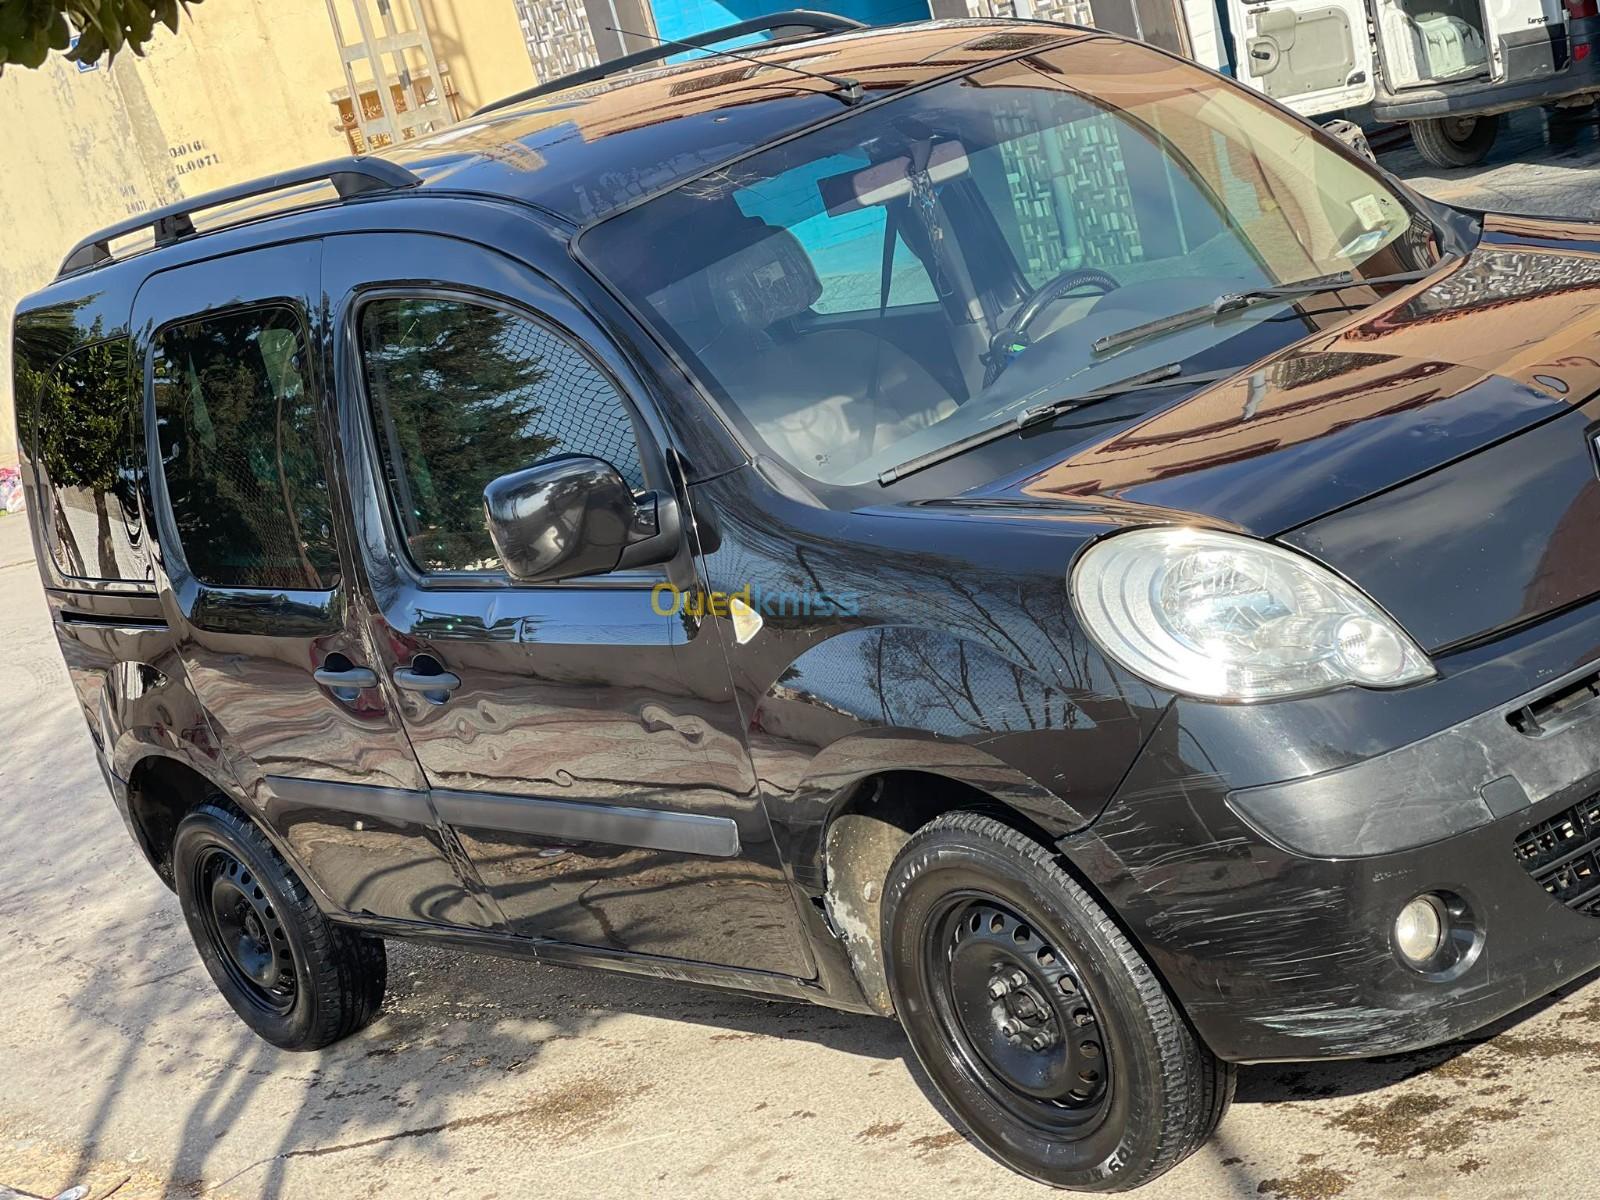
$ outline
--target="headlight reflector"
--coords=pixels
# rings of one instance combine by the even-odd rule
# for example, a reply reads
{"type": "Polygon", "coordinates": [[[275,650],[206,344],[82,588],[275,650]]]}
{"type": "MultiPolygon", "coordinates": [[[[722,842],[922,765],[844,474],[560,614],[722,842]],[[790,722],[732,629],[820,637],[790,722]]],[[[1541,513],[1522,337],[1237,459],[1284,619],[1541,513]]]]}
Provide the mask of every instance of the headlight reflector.
{"type": "Polygon", "coordinates": [[[1083,553],[1071,576],[1073,604],[1090,634],[1111,657],[1141,677],[1171,691],[1203,698],[1245,701],[1305,694],[1350,684],[1390,688],[1433,676],[1433,666],[1405,633],[1365,595],[1319,564],[1274,544],[1220,531],[1167,526],[1140,529],[1106,538],[1083,553]]]}

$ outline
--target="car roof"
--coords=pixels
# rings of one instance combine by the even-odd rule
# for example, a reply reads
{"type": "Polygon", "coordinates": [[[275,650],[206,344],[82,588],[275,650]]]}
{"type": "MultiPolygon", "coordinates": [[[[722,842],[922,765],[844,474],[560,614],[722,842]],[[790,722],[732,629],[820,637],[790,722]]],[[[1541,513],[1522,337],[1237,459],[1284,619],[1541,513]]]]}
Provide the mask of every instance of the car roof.
{"type": "Polygon", "coordinates": [[[690,62],[612,77],[501,108],[382,154],[424,177],[424,187],[487,193],[532,204],[577,226],[841,112],[840,90],[827,81],[776,69],[776,63],[858,82],[868,102],[1025,51],[1099,32],[1048,22],[993,20],[942,20],[849,32],[740,49],[759,63],[713,54],[690,62]]]}
{"type": "Polygon", "coordinates": [[[279,219],[316,210],[334,214],[333,195],[382,204],[387,197],[471,195],[520,203],[543,213],[551,227],[574,229],[846,111],[840,80],[857,83],[867,103],[1037,49],[1089,37],[1115,37],[1103,31],[1032,20],[950,19],[778,40],[739,49],[745,60],[715,53],[686,62],[616,75],[518,100],[512,97],[439,133],[371,154],[309,166],[178,202],[88,236],[75,247],[55,282],[19,303],[18,314],[57,303],[81,303],[98,295],[124,262],[138,279],[194,252],[209,234],[255,225],[268,237],[279,219]],[[110,241],[126,238],[133,242],[113,254],[110,241]],[[786,64],[828,80],[782,70],[786,64]]]}

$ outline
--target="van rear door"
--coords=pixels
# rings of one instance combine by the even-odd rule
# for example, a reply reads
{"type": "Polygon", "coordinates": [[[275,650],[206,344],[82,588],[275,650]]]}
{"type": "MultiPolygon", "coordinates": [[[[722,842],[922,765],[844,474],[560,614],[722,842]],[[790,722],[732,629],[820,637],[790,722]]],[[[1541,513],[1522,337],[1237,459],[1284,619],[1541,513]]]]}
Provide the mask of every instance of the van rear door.
{"type": "Polygon", "coordinates": [[[1263,3],[1228,0],[1239,80],[1307,117],[1330,113],[1368,103],[1374,98],[1373,55],[1367,11],[1362,0],[1267,0],[1263,3]]]}

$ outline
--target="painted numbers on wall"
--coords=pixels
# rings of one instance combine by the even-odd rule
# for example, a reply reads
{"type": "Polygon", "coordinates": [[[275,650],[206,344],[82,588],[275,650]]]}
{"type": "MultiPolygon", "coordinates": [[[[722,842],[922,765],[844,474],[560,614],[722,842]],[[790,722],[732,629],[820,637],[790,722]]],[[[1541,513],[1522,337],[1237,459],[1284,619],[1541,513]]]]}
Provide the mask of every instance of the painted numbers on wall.
{"type": "Polygon", "coordinates": [[[127,182],[120,182],[117,186],[120,199],[124,206],[126,214],[132,216],[145,212],[149,207],[148,202],[135,185],[127,182]]]}
{"type": "Polygon", "coordinates": [[[174,174],[182,176],[197,170],[216,165],[221,161],[216,153],[208,151],[204,140],[198,139],[175,143],[168,146],[168,153],[173,162],[174,174]]]}

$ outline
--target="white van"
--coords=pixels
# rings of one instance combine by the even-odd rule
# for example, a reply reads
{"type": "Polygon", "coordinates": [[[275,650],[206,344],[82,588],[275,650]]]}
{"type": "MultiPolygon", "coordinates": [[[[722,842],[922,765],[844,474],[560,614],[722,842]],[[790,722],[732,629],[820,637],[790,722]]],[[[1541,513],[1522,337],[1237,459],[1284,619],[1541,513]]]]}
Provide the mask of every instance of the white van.
{"type": "Polygon", "coordinates": [[[1495,141],[1503,112],[1534,105],[1591,103],[1600,91],[1600,20],[1596,0],[1181,0],[1191,55],[1205,65],[1222,70],[1307,117],[1369,107],[1376,120],[1409,122],[1416,147],[1429,162],[1449,168],[1480,162],[1495,141]]]}

